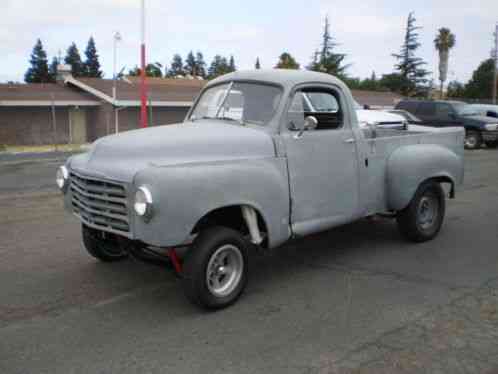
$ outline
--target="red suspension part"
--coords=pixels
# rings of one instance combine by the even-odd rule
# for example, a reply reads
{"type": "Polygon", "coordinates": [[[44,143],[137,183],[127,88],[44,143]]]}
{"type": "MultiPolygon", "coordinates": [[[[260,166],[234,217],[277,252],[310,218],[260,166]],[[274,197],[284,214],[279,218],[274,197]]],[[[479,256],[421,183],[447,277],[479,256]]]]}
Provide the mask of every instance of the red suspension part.
{"type": "Polygon", "coordinates": [[[180,260],[174,248],[169,248],[167,254],[170,259],[177,274],[181,274],[182,272],[182,265],[180,260]]]}

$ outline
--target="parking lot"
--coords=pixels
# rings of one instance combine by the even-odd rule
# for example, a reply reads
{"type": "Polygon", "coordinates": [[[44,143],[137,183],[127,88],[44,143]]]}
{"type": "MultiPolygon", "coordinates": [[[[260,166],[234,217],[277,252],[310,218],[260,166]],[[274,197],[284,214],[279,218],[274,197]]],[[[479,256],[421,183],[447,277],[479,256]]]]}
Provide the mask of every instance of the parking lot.
{"type": "Polygon", "coordinates": [[[383,219],[366,220],[297,241],[252,260],[249,286],[240,301],[229,309],[208,313],[195,308],[183,296],[179,280],[168,270],[130,260],[114,264],[99,263],[82,249],[79,221],[63,211],[61,196],[54,186],[55,168],[63,158],[55,159],[49,155],[42,160],[9,158],[0,161],[0,373],[155,373],[264,373],[407,372],[490,373],[498,370],[498,151],[484,149],[466,153],[466,182],[455,200],[448,200],[446,220],[441,234],[433,241],[416,245],[404,241],[398,233],[394,221],[383,219]]]}

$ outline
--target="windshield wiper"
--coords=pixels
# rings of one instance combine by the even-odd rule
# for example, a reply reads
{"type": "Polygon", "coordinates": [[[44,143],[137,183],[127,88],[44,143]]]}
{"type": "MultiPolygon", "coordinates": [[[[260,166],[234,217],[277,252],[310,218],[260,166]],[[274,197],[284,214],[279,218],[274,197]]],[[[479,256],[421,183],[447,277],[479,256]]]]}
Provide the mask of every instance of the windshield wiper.
{"type": "Polygon", "coordinates": [[[223,116],[214,117],[208,116],[204,116],[200,118],[202,119],[221,120],[231,121],[232,122],[236,122],[243,126],[247,125],[241,120],[236,119],[231,117],[223,116]]]}

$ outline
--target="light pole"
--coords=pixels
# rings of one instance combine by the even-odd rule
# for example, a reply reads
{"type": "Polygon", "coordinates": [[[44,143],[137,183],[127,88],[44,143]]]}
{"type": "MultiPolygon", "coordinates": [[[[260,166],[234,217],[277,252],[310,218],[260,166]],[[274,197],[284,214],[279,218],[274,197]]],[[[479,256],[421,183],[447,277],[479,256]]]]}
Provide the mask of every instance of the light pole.
{"type": "Polygon", "coordinates": [[[117,45],[122,39],[121,35],[118,31],[114,33],[113,42],[113,98],[113,102],[115,113],[115,132],[118,133],[119,131],[119,121],[118,117],[117,98],[117,45]]]}
{"type": "Polygon", "coordinates": [[[497,22],[495,29],[495,35],[494,33],[495,39],[494,54],[493,58],[494,64],[494,71],[492,91],[492,100],[493,104],[497,104],[497,89],[498,71],[497,73],[498,66],[497,68],[498,60],[498,24],[497,22]]]}
{"type": "Polygon", "coordinates": [[[145,0],[141,0],[141,76],[140,92],[141,94],[141,127],[147,127],[147,98],[146,75],[146,71],[145,73],[146,65],[146,60],[145,31],[146,29],[145,24],[146,20],[145,11],[145,0]]]}

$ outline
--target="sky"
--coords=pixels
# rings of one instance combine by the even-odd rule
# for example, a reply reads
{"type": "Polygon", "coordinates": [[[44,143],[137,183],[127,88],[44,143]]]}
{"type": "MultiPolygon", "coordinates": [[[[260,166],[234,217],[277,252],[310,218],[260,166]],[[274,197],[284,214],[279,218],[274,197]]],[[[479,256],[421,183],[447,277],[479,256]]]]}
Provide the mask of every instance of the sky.
{"type": "MultiPolygon", "coordinates": [[[[399,50],[403,40],[408,12],[414,11],[419,29],[421,46],[417,54],[427,62],[427,69],[434,72],[433,79],[438,79],[438,55],[433,46],[433,40],[439,27],[449,27],[456,36],[457,43],[450,55],[449,80],[467,81],[480,62],[489,57],[493,42],[493,31],[498,18],[498,0],[420,0],[413,2],[394,0],[308,0],[304,1],[258,0],[203,1],[183,0],[146,0],[147,16],[147,61],[170,65],[173,54],[180,53],[184,58],[190,50],[202,52],[208,65],[215,54],[234,55],[238,69],[252,69],[258,56],[263,68],[273,68],[283,50],[290,52],[303,67],[309,63],[314,51],[320,46],[324,17],[328,15],[331,25],[331,32],[337,43],[336,52],[347,54],[347,63],[352,64],[346,73],[353,77],[369,77],[374,70],[378,76],[392,72],[395,61],[391,55],[399,50]]],[[[28,66],[29,57],[37,38],[41,39],[50,59],[60,53],[64,56],[68,46],[75,41],[82,56],[89,37],[94,36],[106,78],[113,76],[113,34],[118,30],[123,37],[118,46],[118,67],[133,68],[139,61],[140,27],[140,0],[49,0],[0,0],[2,23],[0,30],[0,83],[9,80],[21,81],[28,66]]]]}

